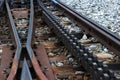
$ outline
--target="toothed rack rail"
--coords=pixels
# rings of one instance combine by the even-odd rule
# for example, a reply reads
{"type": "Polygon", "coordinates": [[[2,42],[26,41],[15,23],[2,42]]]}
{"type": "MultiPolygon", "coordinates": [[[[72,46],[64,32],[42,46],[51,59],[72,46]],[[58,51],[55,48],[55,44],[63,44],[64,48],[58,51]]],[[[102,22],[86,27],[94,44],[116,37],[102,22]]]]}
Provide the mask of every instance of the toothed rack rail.
{"type": "MultiPolygon", "coordinates": [[[[74,35],[67,32],[65,28],[61,27],[61,26],[55,16],[53,15],[51,11],[53,11],[57,11],[58,9],[61,11],[67,16],[79,25],[83,25],[82,26],[81,28],[91,35],[95,36],[97,39],[109,49],[118,55],[119,55],[120,51],[119,49],[120,45],[120,38],[118,37],[114,34],[109,31],[98,24],[84,16],[76,12],[59,1],[55,0],[50,1],[40,0],[33,1],[33,0],[8,0],[4,1],[0,1],[0,8],[1,10],[4,5],[8,14],[9,22],[11,27],[9,27],[12,40],[12,45],[3,48],[3,53],[1,57],[0,72],[0,80],[56,80],[56,77],[54,72],[49,62],[50,62],[46,54],[45,55],[45,50],[41,44],[40,48],[38,50],[34,49],[37,47],[34,43],[35,33],[35,23],[35,15],[40,15],[44,22],[48,25],[50,29],[64,45],[71,54],[77,61],[78,64],[81,64],[85,71],[89,73],[91,79],[94,80],[120,80],[120,78],[116,76],[112,70],[115,65],[119,70],[120,65],[118,64],[105,65],[105,64],[95,56],[88,51],[89,50],[85,48],[85,46],[78,42],[78,38],[74,35]],[[47,9],[47,5],[54,8],[50,11],[50,10],[47,9]],[[40,11],[36,14],[34,13],[36,8],[40,11]],[[21,35],[20,29],[24,29],[25,27],[26,31],[23,31],[21,35]],[[22,22],[24,20],[27,22],[22,22]],[[39,50],[41,51],[39,54],[39,50]],[[5,5],[2,4],[6,3],[5,4],[5,5]]],[[[84,78],[83,80],[90,80],[85,78],[84,78]]],[[[76,78],[72,79],[75,80],[75,79],[76,78]]]]}

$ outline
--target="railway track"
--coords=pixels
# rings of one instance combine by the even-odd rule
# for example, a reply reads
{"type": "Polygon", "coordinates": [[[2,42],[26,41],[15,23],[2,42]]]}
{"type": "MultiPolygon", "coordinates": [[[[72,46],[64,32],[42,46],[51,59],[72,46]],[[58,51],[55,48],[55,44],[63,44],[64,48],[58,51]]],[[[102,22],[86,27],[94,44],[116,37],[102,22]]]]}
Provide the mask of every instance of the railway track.
{"type": "Polygon", "coordinates": [[[111,80],[120,80],[119,70],[120,70],[119,65],[119,56],[118,56],[119,52],[120,40],[117,36],[111,33],[97,24],[92,21],[88,20],[86,17],[82,16],[58,1],[54,0],[50,1],[42,1],[40,0],[34,1],[34,4],[38,3],[37,5],[33,5],[33,0],[19,1],[8,1],[6,0],[5,3],[11,26],[11,30],[10,32],[13,39],[11,44],[6,46],[7,45],[3,46],[3,53],[1,57],[0,72],[0,79],[3,80],[58,80],[111,80]],[[105,62],[109,57],[107,58],[103,61],[99,59],[99,55],[97,56],[94,55],[95,52],[99,52],[93,45],[93,44],[102,47],[106,46],[105,51],[116,55],[118,59],[113,59],[117,62],[115,63],[111,61],[110,62],[112,63],[105,62]],[[92,44],[92,48],[90,47],[91,43],[92,44]],[[96,49],[94,50],[90,50],[92,49],[96,49]],[[107,50],[110,49],[109,51],[107,50]]]}
{"type": "Polygon", "coordinates": [[[0,13],[2,11],[4,0],[0,0],[0,13]]]}
{"type": "Polygon", "coordinates": [[[79,21],[77,23],[85,27],[81,27],[83,28],[89,33],[95,36],[105,45],[110,49],[116,53],[117,55],[117,52],[119,56],[119,51],[120,53],[118,46],[119,48],[120,44],[119,41],[120,43],[120,38],[116,35],[109,31],[105,28],[102,26],[101,26],[93,21],[88,19],[88,18],[84,16],[81,14],[79,14],[73,10],[69,8],[62,3],[58,1],[56,1],[56,0],[52,2],[56,3],[56,5],[60,5],[58,7],[63,10],[67,12],[65,13],[71,17],[76,21],[79,21]],[[112,42],[114,43],[111,43],[112,42]]]}
{"type": "MultiPolygon", "coordinates": [[[[48,3],[44,1],[44,4],[40,4],[43,2],[39,2],[39,3],[41,6],[44,12],[43,11],[44,14],[42,15],[46,16],[47,19],[46,18],[46,22],[50,25],[50,21],[48,21],[48,18],[50,20],[50,16],[52,18],[51,23],[54,19],[54,23],[57,23],[50,26],[56,25],[57,28],[53,28],[53,30],[56,32],[54,33],[61,32],[58,30],[65,31],[66,31],[64,27],[63,30],[61,26],[60,28],[59,20],[57,16],[57,18],[58,20],[56,20],[56,16],[52,16],[53,14],[52,13],[56,12],[60,13],[60,11],[59,11],[58,10],[58,9],[54,9],[57,8],[55,7],[49,4],[52,4],[48,2],[48,3]],[[48,16],[49,14],[49,18],[48,16]]],[[[73,40],[72,40],[74,43],[73,45],[72,48],[69,46],[71,45],[67,45],[71,42],[69,41],[71,38],[72,37],[69,38],[68,36],[71,35],[70,34],[63,32],[63,34],[62,36],[65,36],[68,37],[68,39],[68,41],[65,42],[65,40],[67,40],[67,39],[67,38],[66,38],[62,40],[64,44],[68,47],[68,46],[71,48],[67,48],[70,49],[75,49],[75,47],[73,47],[73,46],[77,45],[75,46],[80,46],[79,43],[76,43],[74,42],[77,42],[77,40],[74,36],[73,34],[72,36],[73,40]]],[[[81,56],[82,57],[81,62],[83,58],[83,61],[86,61],[85,58],[85,56],[83,55],[87,55],[87,60],[89,56],[90,57],[91,57],[90,53],[85,50],[85,47],[84,49],[82,45],[83,51],[86,51],[82,53],[84,54],[82,54],[81,55],[79,54],[83,52],[72,52],[77,54],[72,54],[76,57],[77,56],[78,58],[78,62],[80,57],[78,57],[79,56],[81,56]],[[83,53],[87,53],[85,54],[83,53]],[[88,56],[87,54],[88,53],[88,56]]],[[[62,9],[61,12],[63,14],[58,14],[56,15],[60,17],[63,17],[64,13],[65,15],[67,11],[65,10],[66,8],[66,6],[64,10],[62,5],[62,9]]],[[[93,71],[92,70],[89,69],[91,68],[87,68],[87,64],[89,64],[89,60],[84,66],[88,71],[89,72],[89,70],[91,71],[90,74],[91,73],[94,71],[96,71],[94,69],[93,71]]],[[[95,64],[98,63],[97,67],[98,65],[99,67],[99,60],[95,60],[97,59],[93,56],[93,66],[96,66],[94,64],[94,59],[96,63],[95,64]]],[[[52,1],[57,5],[56,6],[60,8],[59,9],[60,10],[61,8],[60,9],[61,5],[58,5],[56,4],[59,4],[60,3],[56,1],[52,1]]],[[[75,14],[74,16],[75,13],[72,14],[72,11],[71,14],[69,13],[66,15],[70,15],[68,14],[72,15],[72,18],[76,16],[75,14]]],[[[99,70],[97,73],[95,72],[93,74],[94,76],[96,74],[96,76],[98,72],[98,76],[99,74],[100,76],[99,72],[99,70]]],[[[108,75],[112,73],[111,72],[110,73],[108,69],[108,71],[106,70],[105,71],[107,71],[107,72],[104,72],[107,73],[108,72],[108,74],[108,75]]],[[[59,33],[57,34],[61,39],[61,36],[60,36],[62,33],[60,35],[59,33]]],[[[112,79],[110,76],[109,79],[112,79]]],[[[119,41],[119,37],[117,40],[119,41]]],[[[70,24],[69,21],[68,24],[70,24]]],[[[107,37],[106,35],[107,39],[109,36],[107,37]]],[[[80,47],[79,51],[81,49],[80,47]]],[[[77,50],[78,49],[74,50],[77,51],[77,50]]],[[[71,52],[73,51],[71,50],[70,50],[71,52]]],[[[84,62],[82,63],[85,64],[84,62]]],[[[114,66],[116,65],[111,65],[114,66]]],[[[105,69],[104,67],[103,70],[105,69]]],[[[102,33],[101,31],[100,33],[102,33]]],[[[114,35],[113,33],[112,35],[114,35]]],[[[99,35],[98,37],[100,37],[99,35]]],[[[102,74],[104,75],[104,73],[102,74]]],[[[96,79],[95,77],[94,79],[96,79]]],[[[104,80],[104,78],[102,79],[104,80]]],[[[114,40],[114,37],[113,38],[114,40]]]]}
{"type": "MultiPolygon", "coordinates": [[[[10,62],[6,63],[8,62],[2,61],[1,63],[2,67],[1,65],[1,78],[3,80],[12,80],[17,79],[24,80],[24,73],[29,76],[26,76],[26,79],[34,79],[34,78],[37,79],[47,80],[47,78],[43,74],[39,65],[36,58],[35,59],[34,53],[31,47],[31,43],[33,28],[33,21],[34,9],[32,1],[27,2],[25,3],[29,5],[22,5],[24,4],[18,1],[13,2],[15,3],[11,3],[6,0],[6,6],[8,13],[10,21],[15,42],[16,46],[16,48],[15,52],[12,52],[7,58],[10,62]],[[21,36],[21,34],[19,34],[19,30],[21,27],[26,29],[26,31],[28,27],[28,31],[25,32],[24,36],[21,36]],[[25,19],[28,18],[28,23],[17,23],[17,21],[24,19],[25,19]],[[21,64],[19,64],[23,62],[24,64],[26,63],[26,58],[28,60],[29,59],[29,65],[29,69],[27,64],[26,65],[21,64]],[[31,77],[30,69],[32,69],[31,72],[32,70],[32,75],[31,77]],[[5,73],[4,74],[2,70],[4,70],[7,72],[5,73]],[[26,35],[28,35],[28,39],[26,39],[26,35]],[[11,70],[8,72],[7,71],[8,68],[9,69],[11,70]],[[14,6],[8,6],[12,4],[14,6]],[[25,44],[24,46],[26,47],[23,47],[23,45],[24,43],[25,44]],[[19,66],[22,66],[23,65],[23,68],[19,66]],[[36,77],[33,78],[33,76],[36,76],[36,77]],[[19,13],[16,15],[14,14],[19,13]],[[7,73],[8,73],[9,74],[5,74],[7,73]],[[27,58],[26,56],[27,54],[27,58]],[[21,74],[21,78],[20,76],[21,74]],[[33,74],[34,72],[34,75],[33,74]]],[[[13,47],[15,46],[14,44],[13,47]]],[[[28,62],[27,60],[27,63],[28,63],[28,62]]]]}
{"type": "MultiPolygon", "coordinates": [[[[48,60],[44,57],[47,56],[48,56],[48,58],[51,64],[51,66],[53,70],[54,74],[56,78],[55,80],[63,80],[61,79],[69,80],[67,79],[72,80],[70,79],[76,80],[74,79],[79,80],[81,80],[86,79],[87,80],[89,76],[82,67],[81,65],[77,64],[76,60],[75,60],[71,54],[68,53],[70,53],[65,47],[62,42],[60,42],[57,36],[53,33],[51,33],[51,29],[47,26],[49,25],[43,24],[43,26],[37,28],[37,30],[41,32],[41,34],[40,35],[36,35],[36,40],[35,42],[37,46],[38,44],[38,48],[34,50],[36,50],[38,52],[42,52],[41,55],[42,56],[39,56],[40,61],[41,63],[44,62],[40,59],[43,58],[46,60],[48,60]],[[43,54],[48,54],[44,56],[43,55],[43,54]],[[40,45],[41,44],[43,45],[40,45]]],[[[46,66],[46,71],[49,70],[48,66],[46,66]]],[[[38,55],[37,53],[36,55],[38,55]]],[[[45,65],[45,62],[44,63],[45,65]]]]}

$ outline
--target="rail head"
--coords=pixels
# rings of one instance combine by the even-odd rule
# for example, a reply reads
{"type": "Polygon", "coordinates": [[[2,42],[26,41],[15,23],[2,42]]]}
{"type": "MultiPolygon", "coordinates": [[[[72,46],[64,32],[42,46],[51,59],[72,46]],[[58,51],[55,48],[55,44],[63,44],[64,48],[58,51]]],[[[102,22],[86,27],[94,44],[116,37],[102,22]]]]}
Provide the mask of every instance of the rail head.
{"type": "Polygon", "coordinates": [[[30,0],[30,17],[28,29],[27,39],[26,46],[28,53],[30,57],[30,59],[32,63],[34,69],[38,78],[41,80],[49,80],[47,78],[42,71],[42,70],[35,56],[31,46],[32,39],[33,35],[32,37],[34,30],[33,32],[33,27],[34,13],[34,9],[33,0],[30,0]]]}
{"type": "MultiPolygon", "coordinates": [[[[98,80],[102,80],[100,79],[106,80],[104,79],[109,80],[111,77],[113,80],[117,80],[115,76],[113,75],[109,75],[110,73],[108,68],[105,67],[107,66],[104,66],[102,62],[99,62],[98,58],[90,53],[89,54],[88,50],[85,49],[84,46],[80,45],[79,42],[76,41],[74,36],[69,35],[65,29],[60,26],[56,19],[52,14],[52,13],[45,8],[42,2],[43,1],[38,0],[39,5],[42,9],[43,14],[45,21],[49,26],[49,27],[53,29],[54,33],[56,33],[56,34],[61,40],[67,48],[71,53],[75,53],[73,54],[72,54],[77,60],[77,61],[82,63],[84,68],[89,72],[94,74],[92,74],[91,74],[92,76],[98,78],[98,80]],[[99,69],[97,71],[97,68],[101,68],[99,69]],[[102,74],[101,72],[102,70],[102,74]],[[93,73],[97,73],[95,74],[93,73]]],[[[94,80],[96,80],[95,78],[94,80]]]]}
{"type": "Polygon", "coordinates": [[[33,23],[34,15],[34,11],[33,0],[30,0],[30,17],[28,29],[27,40],[26,45],[30,58],[32,58],[33,54],[32,47],[31,49],[31,44],[33,32],[33,23]]]}
{"type": "Polygon", "coordinates": [[[4,5],[5,0],[0,0],[0,12],[2,12],[4,5]]]}
{"type": "Polygon", "coordinates": [[[19,57],[21,52],[22,47],[19,36],[18,35],[14,21],[13,16],[12,18],[12,13],[11,13],[9,5],[7,0],[5,0],[5,2],[8,14],[10,21],[13,32],[16,44],[17,44],[17,47],[15,56],[19,61],[19,57]]]}
{"type": "Polygon", "coordinates": [[[13,16],[12,18],[12,13],[11,13],[9,5],[8,0],[5,0],[5,3],[7,10],[10,21],[12,29],[14,35],[13,35],[15,39],[15,41],[17,45],[17,47],[13,61],[11,70],[7,79],[7,80],[11,80],[15,79],[15,77],[18,67],[20,56],[22,48],[22,46],[18,35],[14,21],[13,16]]]}
{"type": "Polygon", "coordinates": [[[31,76],[29,68],[27,62],[26,58],[24,58],[23,67],[22,68],[21,79],[19,80],[32,80],[32,76],[31,76]]]}
{"type": "Polygon", "coordinates": [[[93,35],[98,38],[99,41],[101,42],[107,47],[119,56],[120,51],[119,46],[120,48],[120,37],[113,33],[111,31],[104,27],[92,20],[88,18],[80,13],[79,13],[67,6],[61,2],[57,0],[52,0],[52,1],[56,6],[57,7],[65,12],[66,14],[67,15],[72,18],[74,18],[72,19],[78,23],[78,24],[82,25],[82,28],[86,31],[92,35],[93,35]]]}

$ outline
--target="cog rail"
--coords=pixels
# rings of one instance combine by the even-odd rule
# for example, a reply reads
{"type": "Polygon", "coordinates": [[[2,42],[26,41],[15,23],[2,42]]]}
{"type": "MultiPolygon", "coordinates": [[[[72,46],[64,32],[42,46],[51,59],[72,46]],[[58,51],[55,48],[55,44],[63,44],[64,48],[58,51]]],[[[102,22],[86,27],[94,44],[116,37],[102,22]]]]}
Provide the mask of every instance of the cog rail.
{"type": "Polygon", "coordinates": [[[58,0],[52,0],[52,1],[56,6],[57,7],[63,11],[64,11],[64,13],[70,17],[76,22],[81,25],[82,29],[83,29],[89,33],[89,34],[93,35],[102,43],[108,48],[118,55],[119,56],[120,51],[119,46],[120,48],[120,37],[119,37],[115,34],[110,31],[104,27],[100,25],[94,21],[89,19],[80,13],[78,13],[69,7],[62,3],[58,0]]]}
{"type": "MultiPolygon", "coordinates": [[[[42,10],[42,14],[44,17],[46,23],[50,25],[50,27],[59,38],[62,41],[69,51],[73,53],[72,55],[77,59],[78,63],[82,63],[83,66],[86,70],[87,71],[91,73],[90,75],[93,77],[93,80],[97,80],[95,79],[100,80],[119,80],[114,74],[114,73],[109,70],[107,66],[103,64],[99,59],[98,61],[98,58],[90,53],[88,51],[84,46],[79,43],[77,38],[73,35],[68,34],[68,33],[64,28],[60,26],[53,14],[48,10],[47,9],[44,5],[42,1],[38,0],[39,5],[42,10]]],[[[68,12],[69,11],[63,10],[66,12],[64,13],[67,13],[72,14],[68,12]]],[[[87,24],[87,22],[85,21],[83,22],[87,24]]],[[[54,1],[55,4],[58,2],[54,1]]],[[[60,7],[64,8],[63,6],[60,7]]],[[[71,10],[70,12],[72,12],[71,10]]],[[[78,16],[77,17],[78,19],[78,16]]]]}

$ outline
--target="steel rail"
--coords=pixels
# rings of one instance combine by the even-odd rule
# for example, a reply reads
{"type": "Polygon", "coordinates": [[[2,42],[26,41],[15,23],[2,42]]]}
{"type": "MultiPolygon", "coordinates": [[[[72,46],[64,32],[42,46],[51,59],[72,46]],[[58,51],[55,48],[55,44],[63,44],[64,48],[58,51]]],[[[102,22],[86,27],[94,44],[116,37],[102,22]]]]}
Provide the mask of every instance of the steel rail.
{"type": "Polygon", "coordinates": [[[43,1],[37,0],[39,4],[40,8],[41,6],[42,12],[44,14],[42,14],[44,18],[46,23],[51,27],[49,28],[52,28],[54,32],[61,40],[65,45],[70,52],[73,53],[72,56],[73,54],[78,61],[78,63],[82,63],[83,67],[89,72],[92,74],[90,74],[93,78],[93,80],[118,80],[117,77],[115,77],[113,72],[110,72],[107,66],[106,65],[102,65],[104,64],[96,58],[98,57],[93,56],[92,54],[88,52],[88,50],[83,47],[85,46],[80,45],[76,38],[72,35],[68,34],[66,30],[58,24],[57,20],[55,18],[50,11],[47,10],[44,6],[42,2],[43,1]]]}
{"type": "Polygon", "coordinates": [[[5,2],[8,14],[12,28],[15,40],[15,41],[17,45],[17,47],[13,61],[12,67],[9,75],[7,79],[8,80],[14,80],[18,67],[18,65],[19,61],[22,48],[21,43],[19,37],[17,33],[16,27],[13,19],[12,14],[10,10],[9,3],[8,5],[8,0],[5,1],[5,2]]]}
{"type": "Polygon", "coordinates": [[[34,14],[33,10],[34,12],[33,0],[30,0],[30,15],[29,26],[27,39],[26,46],[27,50],[29,55],[34,69],[37,75],[40,80],[49,80],[47,78],[43,73],[41,68],[40,67],[39,63],[38,63],[33,51],[31,47],[31,43],[33,31],[33,24],[34,14]]]}
{"type": "Polygon", "coordinates": [[[4,0],[0,0],[0,11],[1,13],[3,8],[4,2],[4,0]]]}
{"type": "Polygon", "coordinates": [[[120,52],[120,48],[119,50],[120,46],[120,37],[119,37],[115,34],[111,32],[111,31],[100,25],[94,21],[90,19],[89,19],[85,16],[80,13],[77,12],[64,4],[58,0],[52,0],[52,1],[56,6],[57,7],[63,11],[64,11],[65,15],[66,14],[74,20],[76,20],[74,21],[78,23],[78,24],[82,25],[82,28],[90,34],[95,36],[95,38],[96,36],[98,40],[102,43],[108,48],[113,51],[113,52],[119,56],[120,52]]]}
{"type": "Polygon", "coordinates": [[[26,58],[24,58],[23,66],[21,75],[21,79],[19,80],[32,80],[32,79],[29,68],[27,64],[26,58]]]}
{"type": "MultiPolygon", "coordinates": [[[[12,28],[14,35],[17,46],[17,51],[16,49],[15,57],[14,57],[12,66],[11,71],[7,79],[8,80],[14,80],[15,78],[15,76],[17,72],[18,67],[18,63],[19,61],[22,48],[22,47],[19,36],[18,35],[15,24],[13,19],[12,14],[10,10],[9,4],[8,4],[7,0],[6,1],[6,5],[8,13],[10,20],[10,22],[12,26],[12,28]]],[[[43,74],[41,69],[40,68],[36,58],[35,57],[33,53],[33,51],[31,47],[31,39],[32,35],[33,23],[33,10],[34,12],[32,0],[30,2],[30,14],[29,27],[28,36],[27,43],[26,48],[27,46],[28,53],[31,59],[31,61],[35,70],[37,75],[40,80],[47,80],[47,79],[44,74],[43,74]]]]}

